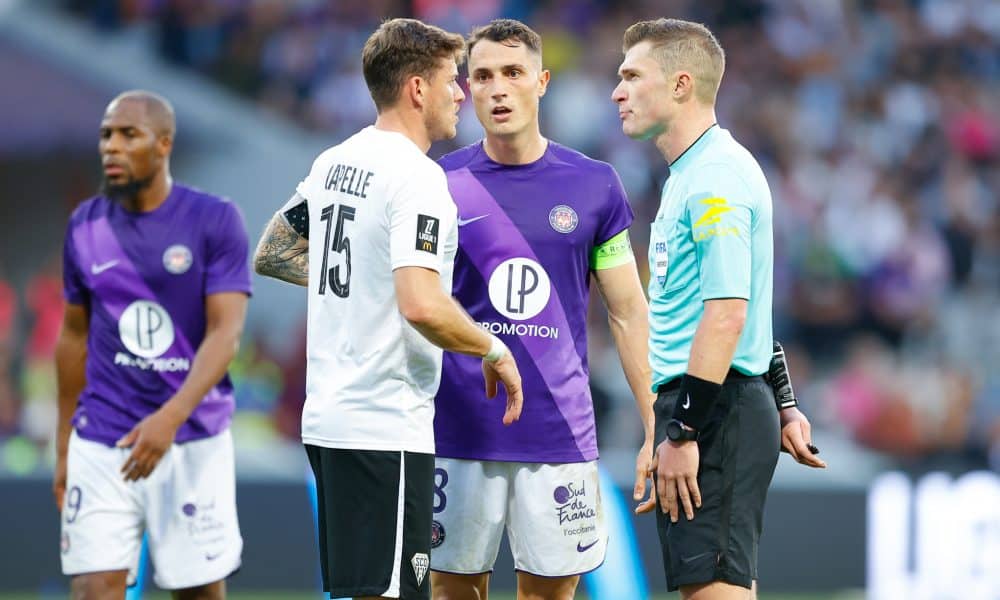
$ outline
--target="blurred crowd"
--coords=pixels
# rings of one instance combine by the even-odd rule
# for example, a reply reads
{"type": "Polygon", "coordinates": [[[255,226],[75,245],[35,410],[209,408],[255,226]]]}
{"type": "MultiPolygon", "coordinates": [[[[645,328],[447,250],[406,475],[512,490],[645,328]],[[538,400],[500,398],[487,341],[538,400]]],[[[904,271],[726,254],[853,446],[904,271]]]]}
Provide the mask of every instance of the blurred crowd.
{"type": "MultiPolygon", "coordinates": [[[[948,456],[964,467],[1000,466],[1000,340],[1000,3],[988,0],[654,0],[625,3],[593,0],[516,1],[448,0],[64,0],[65,9],[111,35],[130,28],[147,28],[163,60],[193,71],[314,131],[328,132],[332,144],[374,119],[374,111],[360,72],[360,47],[383,17],[412,15],[461,33],[498,15],[520,18],[540,32],[552,81],[542,104],[542,131],[550,138],[612,163],[619,170],[636,212],[633,240],[644,277],[647,232],[667,169],[654,148],[624,138],[610,97],[621,56],[621,33],[635,20],[671,15],[703,22],[716,32],[728,56],[719,102],[718,120],[762,161],[774,194],[776,231],[775,334],[787,344],[797,391],[817,429],[846,436],[907,466],[948,456]]],[[[591,363],[603,445],[633,446],[639,426],[599,309],[595,311],[591,363]]],[[[249,374],[264,412],[276,413],[281,432],[294,437],[301,357],[279,367],[272,358],[243,358],[236,372],[249,374]],[[254,360],[277,365],[270,371],[253,369],[254,360]]],[[[5,384],[11,291],[0,284],[0,432],[29,426],[30,409],[13,410],[15,391],[5,384]]],[[[467,101],[457,141],[432,148],[432,156],[480,138],[479,125],[467,101]]],[[[30,292],[36,298],[54,293],[46,288],[30,292]]]]}

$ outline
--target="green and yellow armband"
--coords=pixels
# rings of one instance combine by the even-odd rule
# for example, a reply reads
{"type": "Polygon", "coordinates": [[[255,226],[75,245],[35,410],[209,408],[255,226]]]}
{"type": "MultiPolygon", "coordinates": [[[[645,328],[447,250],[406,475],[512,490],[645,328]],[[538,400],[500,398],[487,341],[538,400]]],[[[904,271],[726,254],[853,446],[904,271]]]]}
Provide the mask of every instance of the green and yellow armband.
{"type": "Polygon", "coordinates": [[[611,238],[602,244],[594,247],[591,254],[590,263],[591,269],[595,271],[600,270],[608,269],[633,262],[634,258],[631,245],[628,234],[627,228],[611,238]]]}

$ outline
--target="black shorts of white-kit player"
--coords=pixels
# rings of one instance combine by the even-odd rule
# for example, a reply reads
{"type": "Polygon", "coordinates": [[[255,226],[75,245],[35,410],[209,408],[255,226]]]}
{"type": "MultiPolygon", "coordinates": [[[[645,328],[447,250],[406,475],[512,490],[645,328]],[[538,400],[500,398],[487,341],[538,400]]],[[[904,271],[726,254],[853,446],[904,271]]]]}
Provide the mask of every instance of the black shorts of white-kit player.
{"type": "MultiPolygon", "coordinates": [[[[746,375],[731,369],[710,415],[697,440],[700,458],[697,478],[703,506],[695,509],[693,520],[689,522],[681,510],[678,522],[674,523],[658,508],[656,512],[668,590],[673,591],[684,585],[720,581],[749,588],[757,577],[758,545],[763,526],[763,511],[767,493],[778,460],[781,434],[772,388],[762,377],[746,375]]],[[[666,438],[666,423],[670,420],[679,390],[679,378],[660,386],[655,405],[655,444],[666,438]]]]}
{"type": "Polygon", "coordinates": [[[434,456],[430,454],[396,451],[339,449],[307,445],[306,450],[317,482],[320,556],[324,591],[336,597],[379,596],[415,600],[430,599],[429,574],[433,500],[434,456]]]}

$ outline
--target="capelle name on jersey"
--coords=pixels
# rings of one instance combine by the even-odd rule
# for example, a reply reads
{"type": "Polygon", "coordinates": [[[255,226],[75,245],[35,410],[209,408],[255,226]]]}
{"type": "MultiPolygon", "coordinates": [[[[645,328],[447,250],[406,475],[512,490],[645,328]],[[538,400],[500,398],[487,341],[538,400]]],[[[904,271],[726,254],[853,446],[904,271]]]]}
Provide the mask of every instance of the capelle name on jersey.
{"type": "Polygon", "coordinates": [[[342,164],[333,164],[329,170],[325,182],[325,188],[361,198],[367,198],[367,191],[374,173],[353,166],[342,164]]]}

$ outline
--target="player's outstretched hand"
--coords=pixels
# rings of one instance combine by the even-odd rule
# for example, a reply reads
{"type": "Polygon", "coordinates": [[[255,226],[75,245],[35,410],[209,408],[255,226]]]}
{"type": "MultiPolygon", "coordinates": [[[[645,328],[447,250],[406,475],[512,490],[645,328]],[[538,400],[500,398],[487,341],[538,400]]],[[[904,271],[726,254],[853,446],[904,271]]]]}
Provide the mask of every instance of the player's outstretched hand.
{"type": "Polygon", "coordinates": [[[655,468],[653,452],[653,439],[647,439],[640,449],[636,459],[635,478],[633,497],[639,503],[635,509],[636,515],[652,511],[656,504],[654,479],[655,475],[655,468]],[[648,498],[646,495],[647,483],[649,492],[648,498]]]}
{"type": "Polygon", "coordinates": [[[811,445],[811,426],[805,415],[795,407],[783,409],[779,412],[781,428],[781,441],[782,449],[786,451],[799,463],[814,468],[823,468],[827,466],[825,462],[817,457],[813,451],[815,447],[811,445]]]}
{"type": "Polygon", "coordinates": [[[57,457],[54,469],[52,490],[57,508],[60,512],[62,511],[65,494],[67,478],[67,456],[65,452],[57,452],[57,457]]]}
{"type": "Polygon", "coordinates": [[[487,397],[492,399],[497,396],[498,381],[504,385],[507,397],[507,404],[503,419],[504,425],[510,425],[519,419],[523,403],[523,393],[520,373],[512,356],[509,352],[495,362],[483,360],[482,365],[487,397]]]}
{"type": "Polygon", "coordinates": [[[131,447],[132,451],[120,470],[126,481],[135,481],[149,476],[165,453],[170,449],[180,423],[168,413],[161,409],[151,414],[142,420],[128,433],[116,442],[116,447],[131,447]]]}
{"type": "Polygon", "coordinates": [[[694,518],[694,509],[702,507],[701,496],[697,481],[697,475],[700,457],[697,443],[693,441],[675,443],[666,439],[656,448],[656,489],[661,510],[669,514],[671,522],[677,523],[681,508],[689,521],[694,518]]]}

